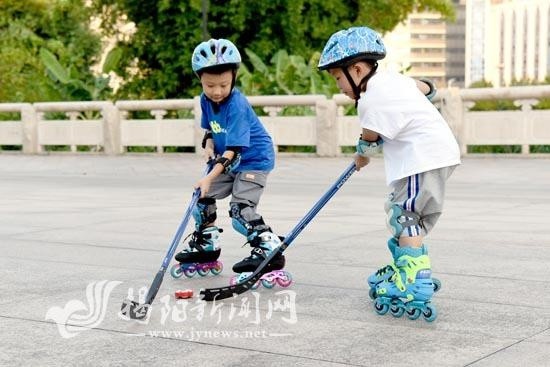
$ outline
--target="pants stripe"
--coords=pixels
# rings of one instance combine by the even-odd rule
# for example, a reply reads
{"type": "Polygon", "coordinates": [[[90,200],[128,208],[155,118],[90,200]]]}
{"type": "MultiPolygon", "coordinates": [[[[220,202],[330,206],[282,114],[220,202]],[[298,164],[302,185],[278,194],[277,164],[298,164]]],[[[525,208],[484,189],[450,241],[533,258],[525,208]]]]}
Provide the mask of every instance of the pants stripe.
{"type": "MultiPolygon", "coordinates": [[[[415,203],[419,190],[419,176],[420,175],[416,174],[408,177],[408,185],[407,190],[408,196],[407,194],[408,199],[404,203],[404,209],[409,210],[407,211],[415,212],[415,203]]],[[[416,236],[420,235],[420,229],[418,225],[414,225],[416,226],[411,226],[407,227],[407,229],[409,236],[416,236]]]]}

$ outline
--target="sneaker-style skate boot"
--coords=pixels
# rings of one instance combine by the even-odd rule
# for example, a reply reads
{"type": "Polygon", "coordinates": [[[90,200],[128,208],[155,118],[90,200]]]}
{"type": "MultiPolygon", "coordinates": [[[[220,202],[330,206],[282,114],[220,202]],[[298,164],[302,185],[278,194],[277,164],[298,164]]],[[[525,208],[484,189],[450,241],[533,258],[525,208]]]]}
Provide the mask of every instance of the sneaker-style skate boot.
{"type": "Polygon", "coordinates": [[[435,306],[430,301],[434,291],[434,283],[431,277],[431,271],[430,260],[424,248],[416,249],[408,247],[398,247],[395,252],[397,259],[392,266],[393,274],[388,280],[383,281],[376,285],[376,298],[374,302],[375,309],[378,314],[383,315],[389,311],[395,317],[401,317],[405,312],[410,319],[415,320],[422,314],[427,322],[435,321],[437,314],[435,306]]]}
{"type": "MultiPolygon", "coordinates": [[[[251,275],[258,267],[272,252],[278,248],[281,243],[281,239],[270,231],[266,231],[254,236],[259,236],[259,240],[254,238],[248,241],[253,248],[250,256],[237,263],[233,267],[233,271],[239,274],[231,278],[230,285],[238,284],[251,275]]],[[[260,283],[266,288],[273,288],[276,283],[283,287],[287,287],[291,284],[292,280],[291,274],[283,270],[285,263],[285,257],[282,255],[277,255],[268,266],[267,271],[253,287],[254,289],[258,287],[260,283]]]]}
{"type": "MultiPolygon", "coordinates": [[[[379,269],[372,274],[368,277],[367,281],[369,285],[369,296],[372,300],[376,298],[376,285],[384,281],[388,280],[392,277],[394,273],[394,269],[396,258],[396,248],[398,248],[398,240],[392,236],[388,241],[387,245],[392,255],[393,262],[379,269]]],[[[441,288],[441,284],[439,280],[435,278],[432,278],[434,285],[434,292],[436,292],[441,288]]],[[[427,256],[427,251],[424,246],[422,248],[427,256]]]]}
{"type": "Polygon", "coordinates": [[[368,277],[367,281],[369,285],[369,295],[371,299],[376,299],[376,286],[380,283],[389,279],[394,273],[393,267],[395,260],[395,250],[398,246],[398,240],[392,236],[387,242],[388,248],[391,252],[393,261],[392,263],[382,267],[376,271],[368,277]]]}
{"type": "Polygon", "coordinates": [[[223,268],[222,262],[218,261],[221,251],[219,247],[219,242],[220,234],[223,230],[215,226],[205,228],[200,231],[196,230],[192,235],[191,239],[188,244],[190,246],[176,255],[175,260],[179,262],[171,268],[171,275],[175,278],[179,278],[183,275],[191,279],[197,273],[201,276],[205,276],[210,272],[214,275],[220,274],[223,268]]]}

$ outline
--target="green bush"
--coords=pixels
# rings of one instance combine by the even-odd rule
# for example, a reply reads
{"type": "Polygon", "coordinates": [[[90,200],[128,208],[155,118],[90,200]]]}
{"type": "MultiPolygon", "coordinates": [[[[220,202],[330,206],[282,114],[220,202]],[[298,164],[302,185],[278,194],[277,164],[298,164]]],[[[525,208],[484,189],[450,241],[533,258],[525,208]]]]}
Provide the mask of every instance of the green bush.
{"type": "Polygon", "coordinates": [[[530,148],[530,153],[550,153],[550,145],[531,145],[530,148]]]}

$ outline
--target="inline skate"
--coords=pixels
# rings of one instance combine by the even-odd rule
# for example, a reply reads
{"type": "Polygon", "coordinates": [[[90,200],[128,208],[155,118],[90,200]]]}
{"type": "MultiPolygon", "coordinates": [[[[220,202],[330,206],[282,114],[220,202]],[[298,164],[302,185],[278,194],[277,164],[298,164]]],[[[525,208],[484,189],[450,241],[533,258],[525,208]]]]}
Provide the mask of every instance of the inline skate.
{"type": "Polygon", "coordinates": [[[375,310],[378,314],[383,315],[389,311],[395,317],[400,317],[406,313],[409,319],[414,320],[423,315],[426,321],[431,322],[435,320],[437,316],[437,310],[430,300],[434,293],[435,286],[431,274],[430,260],[426,253],[425,249],[398,248],[395,253],[398,257],[394,264],[390,265],[392,274],[388,279],[382,281],[375,286],[375,293],[374,306],[375,310]]]}
{"type": "MultiPolygon", "coordinates": [[[[369,287],[369,297],[374,300],[376,297],[376,286],[380,283],[388,280],[392,277],[395,272],[394,270],[394,266],[396,259],[396,249],[399,248],[397,239],[393,237],[388,240],[387,244],[390,251],[392,255],[394,262],[379,269],[369,276],[367,280],[369,287]]],[[[432,278],[434,290],[433,288],[434,293],[435,292],[439,291],[441,287],[441,282],[436,278],[432,278]]],[[[428,254],[424,245],[422,248],[423,254],[428,254]]]]}
{"type": "Polygon", "coordinates": [[[217,260],[221,254],[221,250],[218,246],[220,234],[223,230],[215,226],[211,226],[201,230],[197,230],[191,234],[192,237],[188,244],[190,246],[176,255],[175,259],[179,263],[172,266],[170,273],[175,278],[179,278],[183,275],[189,278],[194,277],[196,273],[201,276],[205,276],[210,272],[214,275],[220,274],[223,269],[223,263],[217,260]]]}
{"type": "MultiPolygon", "coordinates": [[[[251,255],[234,265],[233,270],[237,275],[231,278],[230,285],[238,284],[251,275],[271,252],[277,249],[281,243],[281,239],[270,231],[264,231],[248,242],[253,247],[251,255]]],[[[277,255],[267,268],[268,272],[264,274],[256,284],[251,288],[256,289],[260,284],[267,288],[272,288],[277,284],[282,287],[288,287],[292,282],[292,278],[291,274],[283,269],[285,264],[285,257],[282,255],[277,255]]]]}

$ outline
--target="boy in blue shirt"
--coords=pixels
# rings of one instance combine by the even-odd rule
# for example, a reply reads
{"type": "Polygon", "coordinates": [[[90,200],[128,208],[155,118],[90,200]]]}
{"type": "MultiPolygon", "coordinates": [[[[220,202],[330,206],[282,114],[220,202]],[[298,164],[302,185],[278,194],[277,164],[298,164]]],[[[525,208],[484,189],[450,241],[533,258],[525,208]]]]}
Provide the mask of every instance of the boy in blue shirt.
{"type": "MultiPolygon", "coordinates": [[[[257,208],[266,183],[269,172],[274,168],[275,154],[272,139],[258,118],[244,95],[235,88],[236,74],[241,61],[240,53],[233,43],[224,39],[212,39],[198,45],[195,49],[192,58],[192,68],[200,79],[203,90],[200,100],[202,114],[201,127],[206,130],[202,144],[207,159],[214,158],[216,162],[209,174],[199,180],[194,187],[201,189],[201,196],[193,214],[195,221],[195,229],[188,247],[176,255],[175,259],[183,264],[198,264],[216,261],[220,255],[219,238],[222,230],[215,225],[217,214],[216,200],[223,199],[231,195],[229,214],[232,220],[232,225],[235,230],[246,237],[252,249],[251,255],[234,265],[232,270],[237,273],[253,272],[259,265],[281,242],[257,212],[257,208]]],[[[270,270],[279,270],[285,266],[285,257],[281,254],[271,263],[270,270]]]]}

